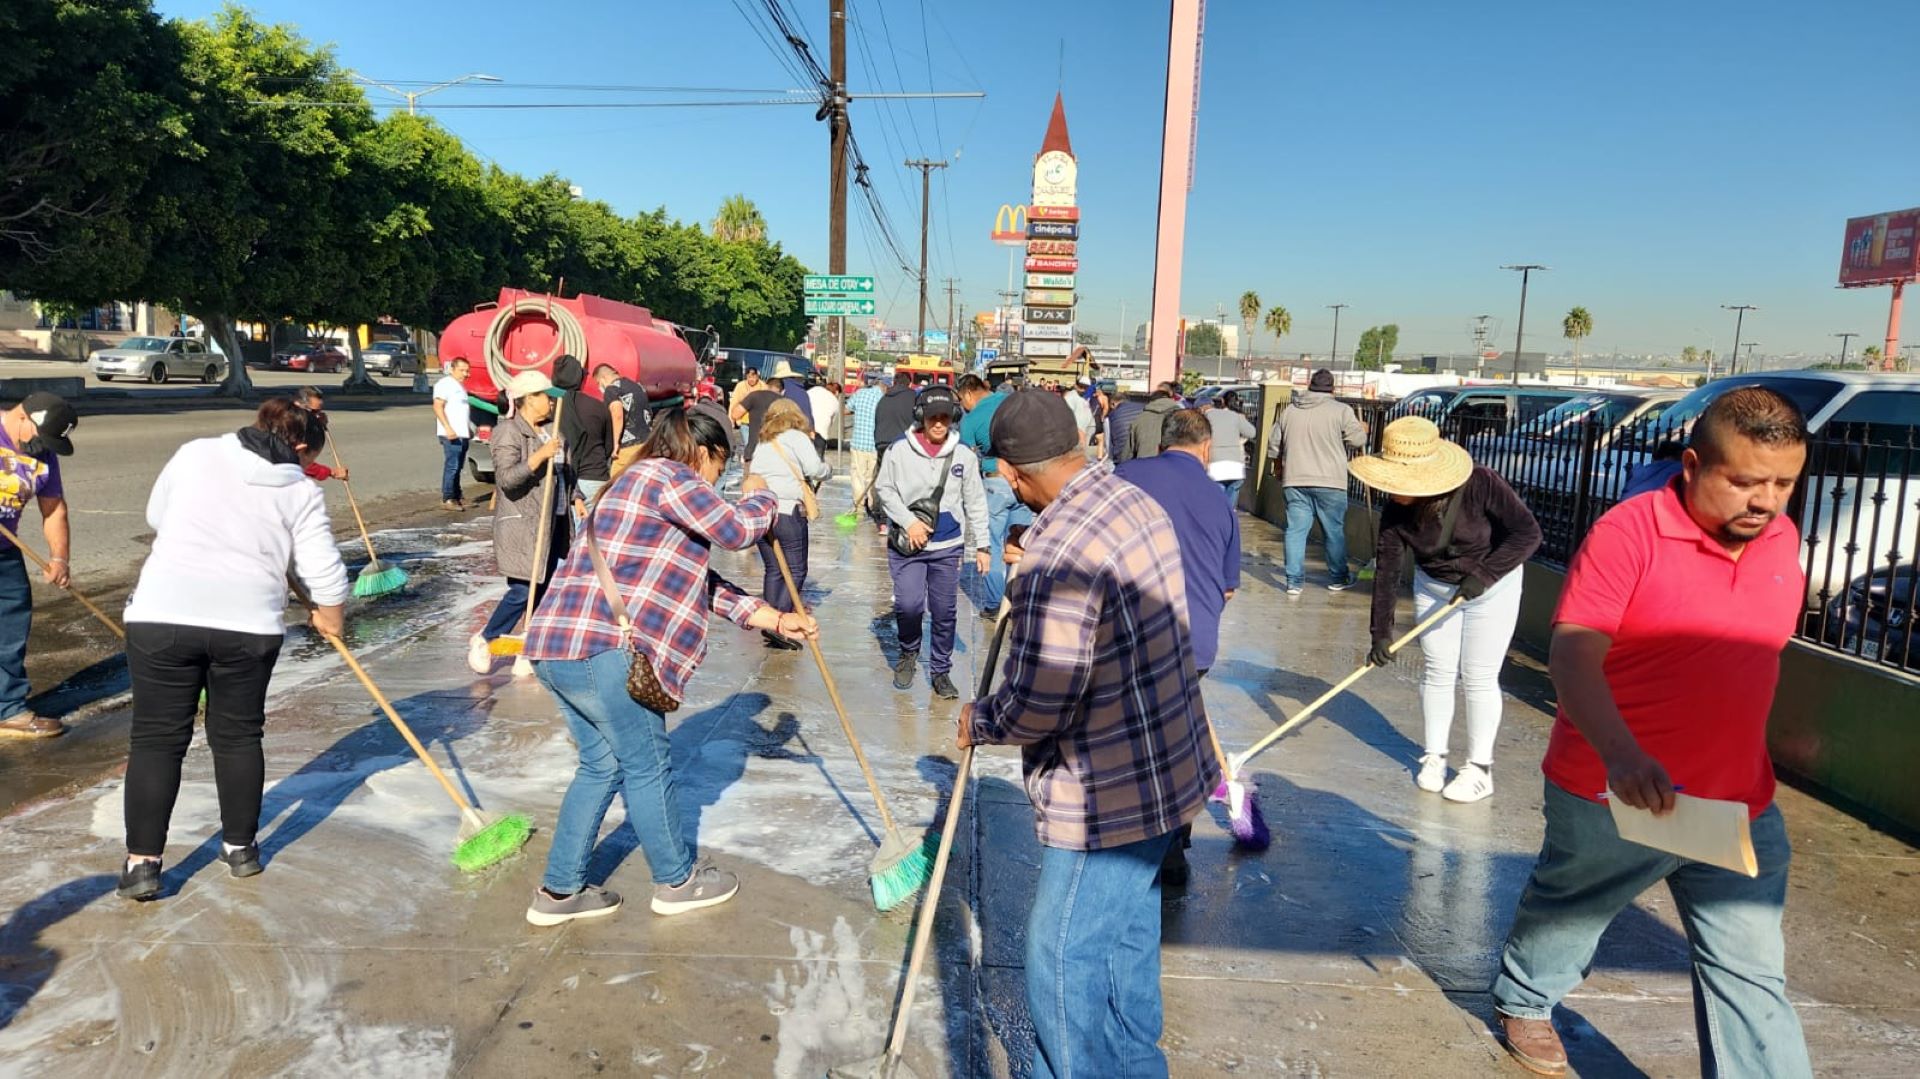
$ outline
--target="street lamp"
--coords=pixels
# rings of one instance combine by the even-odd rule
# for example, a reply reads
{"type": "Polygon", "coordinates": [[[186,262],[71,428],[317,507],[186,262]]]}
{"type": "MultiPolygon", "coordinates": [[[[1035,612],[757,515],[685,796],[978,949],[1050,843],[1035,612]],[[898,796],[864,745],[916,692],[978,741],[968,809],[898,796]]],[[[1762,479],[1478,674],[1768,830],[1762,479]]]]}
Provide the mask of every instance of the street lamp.
{"type": "MultiPolygon", "coordinates": [[[[1748,310],[1758,310],[1757,306],[1748,304],[1738,305],[1721,305],[1722,309],[1733,310],[1737,311],[1736,326],[1736,333],[1732,350],[1729,361],[1730,366],[1737,364],[1739,351],[1741,347],[1741,337],[1744,315],[1748,310]]],[[[1708,376],[1710,381],[1713,376],[1713,372],[1709,369],[1708,376]]]]}
{"type": "Polygon", "coordinates": [[[408,91],[368,78],[357,73],[350,73],[355,80],[387,91],[406,99],[408,115],[416,115],[416,99],[467,82],[478,82],[497,83],[502,81],[498,76],[481,73],[471,73],[416,91],[408,91]]]}
{"type": "Polygon", "coordinates": [[[1337,363],[1337,348],[1340,311],[1350,305],[1344,303],[1337,303],[1326,306],[1334,312],[1333,340],[1329,358],[1328,368],[1331,372],[1337,363]]]}
{"type": "Polygon", "coordinates": [[[1503,265],[1502,269],[1522,272],[1522,286],[1518,324],[1516,330],[1516,343],[1512,371],[1512,381],[1518,384],[1524,331],[1524,322],[1528,287],[1531,271],[1548,271],[1549,267],[1538,264],[1503,265]]]}
{"type": "Polygon", "coordinates": [[[1842,339],[1842,349],[1839,360],[1839,367],[1844,370],[1846,363],[1848,348],[1851,338],[1860,335],[1854,332],[1839,332],[1831,335],[1842,339]]]}

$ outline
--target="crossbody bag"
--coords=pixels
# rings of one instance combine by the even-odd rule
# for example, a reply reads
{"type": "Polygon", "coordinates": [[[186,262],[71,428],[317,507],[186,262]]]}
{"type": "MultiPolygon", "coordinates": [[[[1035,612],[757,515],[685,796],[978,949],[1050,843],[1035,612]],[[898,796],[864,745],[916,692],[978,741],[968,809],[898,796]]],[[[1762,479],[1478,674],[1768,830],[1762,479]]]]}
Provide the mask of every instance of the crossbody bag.
{"type": "Polygon", "coordinates": [[[801,492],[800,502],[803,518],[809,521],[817,519],[820,512],[818,502],[812,487],[793,459],[775,439],[768,443],[783,459],[799,484],[801,492]]]}
{"type": "MultiPolygon", "coordinates": [[[[931,530],[936,527],[947,481],[951,470],[951,458],[935,457],[934,461],[940,465],[939,478],[931,495],[908,504],[908,511],[931,530]]],[[[889,530],[888,543],[891,550],[903,557],[911,557],[921,550],[912,546],[906,529],[894,523],[889,530]]]]}
{"type": "Polygon", "coordinates": [[[622,648],[630,653],[630,662],[625,686],[630,697],[645,708],[663,715],[678,710],[681,702],[670,695],[661,683],[649,657],[637,647],[634,626],[615,579],[599,547],[592,525],[592,515],[590,511],[581,529],[599,585],[612,610],[620,629],[622,648]]]}

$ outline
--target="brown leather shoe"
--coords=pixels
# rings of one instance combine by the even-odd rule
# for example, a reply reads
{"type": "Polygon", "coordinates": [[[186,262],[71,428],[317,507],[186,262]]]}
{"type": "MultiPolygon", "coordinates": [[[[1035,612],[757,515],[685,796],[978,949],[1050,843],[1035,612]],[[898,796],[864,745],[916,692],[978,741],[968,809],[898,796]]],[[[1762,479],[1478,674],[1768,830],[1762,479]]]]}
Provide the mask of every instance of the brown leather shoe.
{"type": "Polygon", "coordinates": [[[0,737],[9,738],[40,739],[56,737],[65,733],[67,728],[59,719],[40,716],[30,711],[22,711],[0,722],[0,737]]]}
{"type": "Polygon", "coordinates": [[[1495,1013],[1501,1029],[1501,1038],[1510,1055],[1521,1065],[1535,1074],[1550,1076],[1566,1075],[1568,1060],[1563,1045],[1550,1020],[1526,1019],[1495,1013]]]}

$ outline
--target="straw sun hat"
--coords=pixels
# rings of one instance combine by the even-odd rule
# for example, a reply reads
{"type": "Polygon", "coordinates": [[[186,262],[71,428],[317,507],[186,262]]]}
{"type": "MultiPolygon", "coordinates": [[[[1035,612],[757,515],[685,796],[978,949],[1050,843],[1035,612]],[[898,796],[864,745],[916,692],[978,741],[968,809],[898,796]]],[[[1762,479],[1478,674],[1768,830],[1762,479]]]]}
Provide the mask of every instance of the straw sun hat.
{"type": "Polygon", "coordinates": [[[1411,497],[1433,497],[1455,490],[1467,481],[1474,467],[1470,455],[1460,446],[1442,438],[1436,425],[1424,417],[1408,416],[1389,423],[1383,431],[1380,453],[1352,459],[1348,468],[1363,483],[1387,494],[1411,497]]]}

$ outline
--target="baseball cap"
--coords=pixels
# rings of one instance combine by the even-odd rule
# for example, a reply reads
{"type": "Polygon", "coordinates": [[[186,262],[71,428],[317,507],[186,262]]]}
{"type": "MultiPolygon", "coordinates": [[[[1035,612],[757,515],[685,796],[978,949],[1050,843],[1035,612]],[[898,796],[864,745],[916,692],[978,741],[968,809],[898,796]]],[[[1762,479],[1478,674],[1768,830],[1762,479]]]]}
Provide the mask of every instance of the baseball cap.
{"type": "Polygon", "coordinates": [[[78,423],[77,413],[65,399],[55,394],[44,392],[36,392],[28,395],[20,404],[27,417],[35,423],[39,436],[48,440],[58,456],[71,456],[74,451],[70,435],[78,423]]]}
{"type": "Polygon", "coordinates": [[[515,400],[542,393],[551,393],[553,385],[547,375],[537,371],[523,371],[510,379],[505,390],[509,398],[515,400]]]}
{"type": "Polygon", "coordinates": [[[952,390],[942,385],[929,386],[921,392],[917,402],[920,414],[923,419],[936,414],[945,414],[957,419],[965,412],[952,390]]]}
{"type": "Polygon", "coordinates": [[[1010,397],[999,406],[993,416],[989,431],[991,452],[1001,460],[1016,466],[1050,460],[1062,456],[1079,445],[1078,424],[1064,398],[1052,393],[1020,393],[1010,397]]]}

